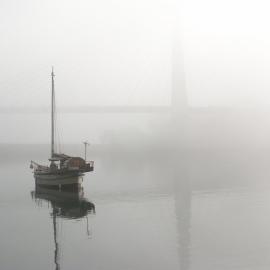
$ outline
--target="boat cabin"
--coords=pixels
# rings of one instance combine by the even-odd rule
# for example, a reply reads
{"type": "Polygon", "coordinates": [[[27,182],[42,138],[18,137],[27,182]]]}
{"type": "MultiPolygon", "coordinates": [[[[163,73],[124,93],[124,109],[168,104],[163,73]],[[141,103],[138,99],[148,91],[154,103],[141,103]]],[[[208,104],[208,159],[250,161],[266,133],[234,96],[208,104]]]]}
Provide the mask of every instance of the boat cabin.
{"type": "Polygon", "coordinates": [[[77,170],[85,172],[93,171],[93,166],[92,162],[86,162],[83,158],[79,157],[73,157],[63,154],[57,154],[55,153],[53,157],[53,158],[48,159],[51,161],[50,168],[52,170],[62,169],[73,170],[77,170]],[[58,164],[56,163],[61,162],[58,164]]]}

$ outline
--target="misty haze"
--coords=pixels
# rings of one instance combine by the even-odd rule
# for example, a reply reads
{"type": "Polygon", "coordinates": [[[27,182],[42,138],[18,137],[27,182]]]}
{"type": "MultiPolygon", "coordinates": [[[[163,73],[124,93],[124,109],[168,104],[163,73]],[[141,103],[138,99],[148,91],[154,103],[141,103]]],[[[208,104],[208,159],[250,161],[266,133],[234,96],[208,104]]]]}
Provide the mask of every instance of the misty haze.
{"type": "Polygon", "coordinates": [[[270,269],[270,169],[270,56],[269,3],[265,1],[214,1],[146,0],[142,1],[30,0],[1,0],[0,5],[0,49],[1,53],[0,72],[0,168],[1,172],[0,209],[2,216],[0,228],[0,269],[7,270],[55,269],[134,270],[202,270],[270,269]]]}

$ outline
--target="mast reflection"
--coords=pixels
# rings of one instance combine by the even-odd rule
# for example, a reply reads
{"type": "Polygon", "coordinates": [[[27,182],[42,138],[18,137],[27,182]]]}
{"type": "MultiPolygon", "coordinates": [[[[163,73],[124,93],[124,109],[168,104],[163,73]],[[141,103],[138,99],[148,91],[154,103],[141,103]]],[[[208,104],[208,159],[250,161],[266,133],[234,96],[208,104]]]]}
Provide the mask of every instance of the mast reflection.
{"type": "Polygon", "coordinates": [[[91,202],[84,198],[83,188],[81,187],[71,190],[62,190],[45,188],[37,185],[34,191],[31,192],[32,199],[41,207],[43,202],[47,202],[51,205],[52,210],[51,214],[53,222],[53,228],[54,236],[53,234],[55,248],[54,253],[54,262],[56,270],[60,270],[59,246],[57,225],[57,221],[59,218],[70,219],[81,219],[85,217],[87,221],[87,234],[89,235],[88,221],[87,214],[95,214],[95,205],[91,202]]]}

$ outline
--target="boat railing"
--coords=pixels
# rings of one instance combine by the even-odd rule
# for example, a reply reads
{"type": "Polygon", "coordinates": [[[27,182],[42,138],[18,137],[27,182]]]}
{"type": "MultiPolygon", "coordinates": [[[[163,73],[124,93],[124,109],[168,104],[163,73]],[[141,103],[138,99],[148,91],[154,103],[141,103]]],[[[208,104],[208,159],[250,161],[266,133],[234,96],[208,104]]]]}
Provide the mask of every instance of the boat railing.
{"type": "Polygon", "coordinates": [[[50,169],[46,166],[44,166],[37,163],[31,160],[30,167],[32,169],[43,170],[50,169]]]}
{"type": "Polygon", "coordinates": [[[91,166],[89,167],[94,167],[94,161],[87,161],[87,163],[91,166]]]}

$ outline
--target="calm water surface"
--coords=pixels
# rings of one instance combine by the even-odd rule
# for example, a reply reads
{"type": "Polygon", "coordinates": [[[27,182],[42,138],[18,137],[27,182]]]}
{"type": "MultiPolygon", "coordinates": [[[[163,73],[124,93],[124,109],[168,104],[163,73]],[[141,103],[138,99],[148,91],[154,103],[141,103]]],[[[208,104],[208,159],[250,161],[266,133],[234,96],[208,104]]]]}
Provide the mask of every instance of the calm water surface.
{"type": "Polygon", "coordinates": [[[158,155],[147,154],[142,157],[130,154],[121,155],[103,152],[92,157],[95,161],[95,172],[87,174],[84,178],[83,189],[79,194],[71,194],[67,192],[36,190],[33,177],[29,166],[30,154],[25,153],[25,158],[1,157],[0,224],[0,268],[5,270],[26,269],[54,269],[133,270],[166,269],[170,270],[233,269],[270,269],[270,170],[268,164],[270,159],[268,155],[234,152],[211,152],[194,151],[178,157],[166,156],[165,160],[158,155]]]}

